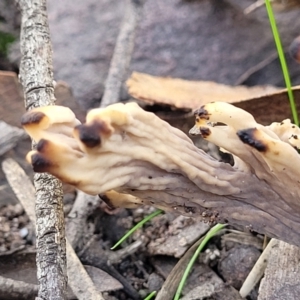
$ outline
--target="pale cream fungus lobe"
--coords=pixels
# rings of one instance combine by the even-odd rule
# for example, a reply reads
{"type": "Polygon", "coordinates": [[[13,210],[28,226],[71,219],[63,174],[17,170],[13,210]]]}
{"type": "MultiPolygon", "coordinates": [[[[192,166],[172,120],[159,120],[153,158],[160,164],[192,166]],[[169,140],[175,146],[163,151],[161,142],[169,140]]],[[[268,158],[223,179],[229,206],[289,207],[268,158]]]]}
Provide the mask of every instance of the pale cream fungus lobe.
{"type": "MultiPolygon", "coordinates": [[[[265,203],[271,198],[277,203],[281,203],[278,207],[274,205],[275,212],[268,216],[275,219],[277,214],[292,213],[294,208],[300,208],[299,193],[300,162],[299,155],[295,148],[300,146],[300,129],[288,120],[278,123],[273,123],[269,126],[263,126],[257,123],[251,114],[227,103],[215,102],[204,106],[195,112],[196,123],[189,133],[195,135],[200,134],[204,138],[232,154],[235,162],[233,166],[216,160],[196,147],[184,133],[165,122],[152,113],[146,112],[134,103],[112,105],[104,109],[92,109],[87,115],[85,124],[81,124],[69,108],[57,106],[37,108],[26,113],[22,119],[22,125],[29,135],[38,143],[37,150],[29,152],[27,158],[36,172],[48,172],[86,192],[93,195],[101,194],[113,206],[135,207],[141,204],[148,204],[168,210],[175,210],[182,213],[202,215],[203,211],[217,211],[216,223],[224,218],[230,222],[247,223],[251,213],[266,211],[265,203]],[[245,204],[250,214],[239,215],[238,211],[245,204]]],[[[263,227],[263,217],[259,222],[263,227]]],[[[291,218],[287,223],[296,221],[291,218]]]]}

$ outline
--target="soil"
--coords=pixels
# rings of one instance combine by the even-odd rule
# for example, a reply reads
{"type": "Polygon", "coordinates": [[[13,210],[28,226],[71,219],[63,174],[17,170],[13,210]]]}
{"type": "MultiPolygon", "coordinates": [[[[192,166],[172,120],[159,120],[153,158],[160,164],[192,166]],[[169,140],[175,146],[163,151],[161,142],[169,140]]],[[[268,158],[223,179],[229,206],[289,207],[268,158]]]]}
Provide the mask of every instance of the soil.
{"type": "MultiPolygon", "coordinates": [[[[124,249],[135,241],[142,240],[142,245],[132,254],[123,255],[121,260],[113,265],[115,272],[122,276],[125,284],[137,291],[134,296],[128,289],[120,289],[120,285],[114,290],[110,291],[116,283],[106,287],[107,292],[103,293],[105,299],[114,299],[125,300],[145,298],[150,292],[159,290],[172,269],[184,252],[178,254],[173,248],[182,243],[181,232],[187,234],[195,229],[199,223],[195,219],[169,214],[163,214],[156,217],[139,229],[118,248],[124,249]],[[156,253],[159,246],[159,254],[156,253]]],[[[238,290],[256,261],[260,254],[262,245],[262,238],[252,233],[247,234],[248,238],[244,239],[241,234],[240,241],[227,240],[227,236],[233,228],[229,228],[220,235],[212,239],[199,257],[187,283],[187,287],[182,294],[186,295],[192,290],[201,285],[209,284],[212,279],[216,287],[224,282],[233,289],[238,290]],[[251,239],[255,239],[257,245],[253,246],[251,239]]],[[[35,263],[33,258],[35,254],[35,236],[28,218],[20,204],[3,206],[0,210],[0,265],[2,265],[0,275],[11,278],[31,283],[37,283],[35,276],[35,263]],[[32,271],[24,277],[24,264],[32,271]],[[19,260],[18,264],[11,264],[12,260],[19,260]]],[[[96,252],[103,253],[109,257],[112,251],[110,249],[120,238],[125,232],[146,216],[153,212],[153,208],[145,207],[134,210],[119,209],[108,214],[100,208],[91,217],[86,226],[92,229],[91,239],[96,239],[96,252]]],[[[257,287],[247,299],[257,299],[257,287]]],[[[111,268],[104,265],[103,269],[108,273],[113,275],[111,268]]],[[[217,290],[211,290],[211,299],[215,299],[217,290]]],[[[185,251],[194,242],[193,238],[185,246],[185,251]]],[[[85,262],[85,257],[82,253],[80,258],[85,262]]],[[[187,299],[197,299],[192,297],[187,299]]]]}

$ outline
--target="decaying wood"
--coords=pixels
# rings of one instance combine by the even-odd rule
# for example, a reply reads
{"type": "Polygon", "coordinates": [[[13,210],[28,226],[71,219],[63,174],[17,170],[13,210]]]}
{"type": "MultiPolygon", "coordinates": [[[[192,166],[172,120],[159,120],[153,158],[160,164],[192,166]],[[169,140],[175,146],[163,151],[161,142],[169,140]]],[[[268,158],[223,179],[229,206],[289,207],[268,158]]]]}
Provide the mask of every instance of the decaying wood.
{"type": "Polygon", "coordinates": [[[30,112],[23,116],[23,124],[25,129],[38,144],[39,151],[31,151],[27,157],[37,172],[47,171],[83,191],[92,195],[101,194],[102,198],[114,206],[134,207],[145,204],[191,216],[200,216],[207,221],[241,225],[250,229],[300,246],[300,208],[299,199],[300,193],[298,175],[300,168],[300,160],[299,155],[292,145],[299,147],[299,128],[287,121],[266,126],[259,125],[250,114],[227,103],[215,102],[204,106],[197,112],[196,126],[189,132],[200,135],[234,155],[234,166],[216,160],[196,147],[184,133],[161,120],[153,114],[143,110],[134,103],[112,105],[104,109],[93,109],[87,114],[87,124],[74,127],[78,122],[70,110],[62,107],[49,107],[30,112]],[[59,125],[61,134],[55,134],[59,125]],[[37,115],[39,120],[31,122],[37,115]],[[228,124],[219,126],[214,124],[228,124]]]}
{"type": "Polygon", "coordinates": [[[116,102],[120,101],[120,94],[122,85],[127,75],[128,70],[134,45],[134,41],[135,33],[137,26],[141,16],[143,5],[146,0],[126,0],[126,9],[124,15],[123,21],[116,43],[113,56],[111,62],[108,75],[106,81],[104,94],[101,101],[101,107],[105,107],[116,102]]]}
{"type": "MultiPolygon", "coordinates": [[[[36,227],[37,239],[36,243],[37,251],[37,276],[39,283],[39,293],[38,298],[43,299],[66,299],[66,291],[67,285],[65,229],[63,207],[63,194],[61,182],[56,178],[48,174],[44,173],[34,175],[34,181],[36,192],[36,227]]],[[[26,110],[42,106],[53,105],[55,101],[53,81],[52,50],[47,15],[46,4],[46,0],[18,0],[22,15],[21,24],[21,36],[20,47],[22,57],[20,65],[20,79],[24,92],[26,110]]]]}
{"type": "MultiPolygon", "coordinates": [[[[8,181],[14,192],[21,203],[28,216],[33,224],[36,224],[35,209],[35,201],[34,188],[29,178],[22,169],[13,159],[7,159],[2,163],[2,167],[8,181]]],[[[68,262],[67,269],[69,280],[69,284],[77,298],[81,300],[88,299],[97,299],[101,300],[103,299],[100,292],[98,292],[89,276],[85,270],[69,242],[67,240],[67,258],[68,262]]]]}
{"type": "Polygon", "coordinates": [[[265,273],[264,277],[261,282],[259,290],[259,300],[280,299],[300,299],[300,280],[299,276],[300,270],[300,248],[288,244],[281,241],[277,241],[273,247],[271,253],[265,273]]]}

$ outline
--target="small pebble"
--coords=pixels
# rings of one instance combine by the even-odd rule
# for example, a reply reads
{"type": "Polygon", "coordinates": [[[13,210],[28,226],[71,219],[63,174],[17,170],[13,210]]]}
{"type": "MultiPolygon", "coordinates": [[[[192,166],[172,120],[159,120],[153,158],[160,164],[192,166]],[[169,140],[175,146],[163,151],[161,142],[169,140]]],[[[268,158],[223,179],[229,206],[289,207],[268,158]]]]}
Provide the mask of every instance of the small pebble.
{"type": "Polygon", "coordinates": [[[28,229],[25,227],[23,227],[23,228],[19,230],[19,233],[22,238],[25,238],[28,234],[28,229]]]}

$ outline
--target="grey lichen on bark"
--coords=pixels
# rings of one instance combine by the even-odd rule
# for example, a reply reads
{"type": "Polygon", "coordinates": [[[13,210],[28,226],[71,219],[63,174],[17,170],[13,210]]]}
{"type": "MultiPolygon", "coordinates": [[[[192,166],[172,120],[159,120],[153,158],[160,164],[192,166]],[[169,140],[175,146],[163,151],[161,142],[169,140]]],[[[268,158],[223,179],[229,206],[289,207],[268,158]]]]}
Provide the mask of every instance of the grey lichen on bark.
{"type": "MultiPolygon", "coordinates": [[[[36,205],[37,259],[37,275],[39,282],[39,299],[65,299],[66,295],[67,280],[66,269],[66,253],[65,232],[63,208],[63,196],[62,185],[60,181],[50,174],[43,173],[34,175],[34,182],[36,190],[36,205]]],[[[55,102],[53,72],[52,67],[52,50],[47,15],[46,4],[46,0],[18,0],[22,15],[21,32],[21,50],[22,58],[20,66],[20,80],[24,90],[26,111],[36,107],[54,105],[55,102]]]]}

